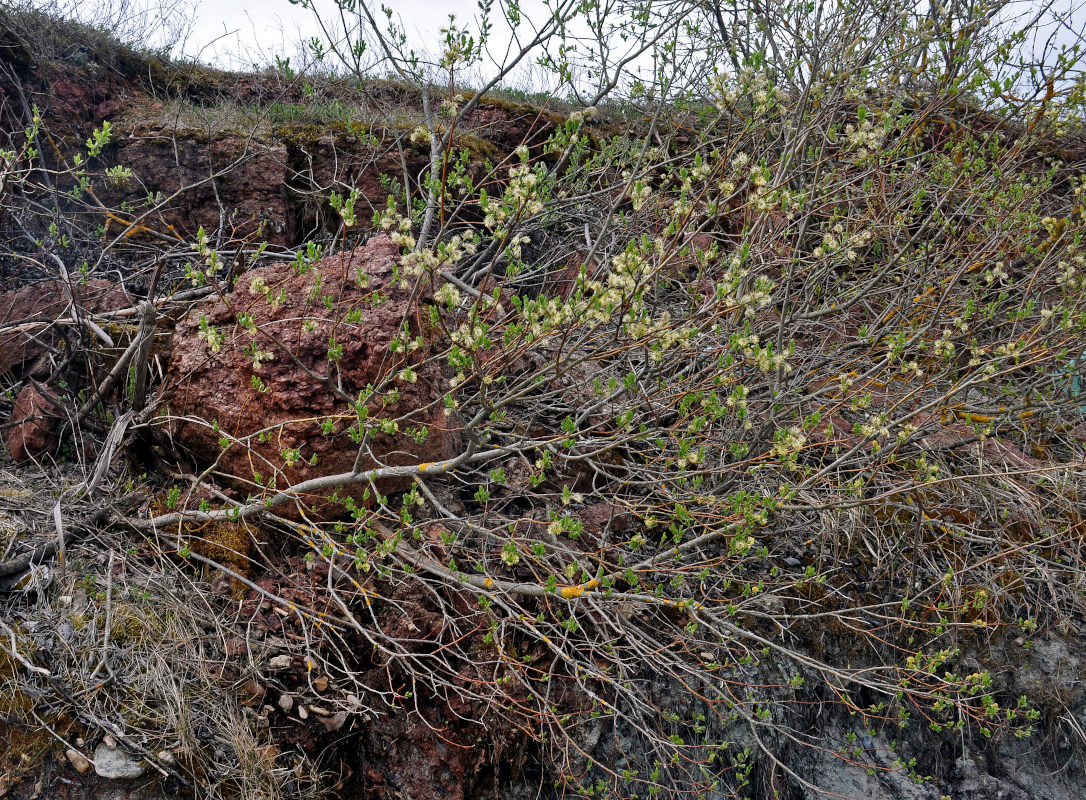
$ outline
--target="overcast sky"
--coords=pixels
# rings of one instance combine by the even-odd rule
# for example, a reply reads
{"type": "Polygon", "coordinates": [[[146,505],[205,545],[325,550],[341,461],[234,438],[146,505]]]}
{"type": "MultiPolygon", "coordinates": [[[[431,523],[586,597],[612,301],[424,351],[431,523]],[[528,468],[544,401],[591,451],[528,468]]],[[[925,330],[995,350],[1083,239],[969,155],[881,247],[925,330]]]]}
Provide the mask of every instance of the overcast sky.
{"type": "MultiPolygon", "coordinates": [[[[196,8],[196,20],[186,48],[189,54],[199,53],[203,61],[220,62],[234,60],[263,62],[271,59],[274,54],[288,55],[294,51],[294,43],[319,34],[312,12],[291,4],[286,0],[201,0],[196,8]]],[[[438,3],[421,0],[394,0],[391,4],[402,19],[408,33],[417,35],[419,41],[432,41],[447,20],[448,13],[456,13],[459,19],[474,17],[474,4],[463,0],[442,0],[438,3]]]]}
{"type": "MultiPolygon", "coordinates": [[[[124,18],[133,16],[133,8],[166,9],[167,28],[177,28],[181,18],[189,20],[183,51],[173,50],[174,57],[197,58],[204,63],[241,70],[273,64],[276,56],[291,58],[292,66],[299,66],[299,43],[321,34],[312,12],[284,0],[28,0],[42,7],[58,7],[92,22],[115,26],[117,22],[105,18],[110,10],[124,18]]],[[[448,24],[449,14],[455,14],[459,23],[477,32],[478,0],[359,0],[377,11],[383,3],[391,7],[413,46],[434,53],[439,51],[440,29],[448,24]]],[[[1055,9],[1065,12],[1075,30],[1047,28],[1033,32],[1042,41],[1051,36],[1056,43],[1067,44],[1074,42],[1086,23],[1086,0],[1055,0],[1055,9]]],[[[499,61],[505,61],[504,50],[511,37],[498,9],[500,2],[494,2],[495,17],[490,49],[499,61]]],[[[520,0],[525,21],[521,34],[530,20],[541,21],[547,18],[543,0],[520,0]]],[[[1042,6],[1036,0],[1011,0],[1007,13],[1024,15],[1042,6]]],[[[545,89],[528,74],[519,74],[514,82],[524,88],[545,89]]],[[[334,0],[315,0],[325,17],[333,19],[334,0]]],[[[917,0],[919,8],[926,6],[927,0],[917,0]]],[[[482,73],[494,74],[483,65],[482,73]]],[[[1027,49],[1038,42],[1026,42],[1027,49]]]]}
{"type": "MultiPolygon", "coordinates": [[[[241,67],[272,62],[275,55],[286,56],[296,55],[297,43],[321,34],[311,11],[292,4],[286,0],[200,0],[195,9],[195,21],[185,47],[187,56],[199,55],[200,60],[225,66],[241,67]]],[[[478,30],[475,21],[479,13],[476,0],[384,0],[394,11],[414,45],[436,51],[441,28],[447,26],[449,14],[456,14],[457,24],[468,24],[472,31],[478,30]]],[[[510,38],[496,19],[491,45],[505,45],[510,38]]],[[[521,4],[527,18],[544,8],[539,0],[524,0],[521,4]]],[[[332,0],[317,0],[319,9],[331,15],[332,0]]],[[[371,7],[378,10],[380,3],[374,2],[371,7]]]]}

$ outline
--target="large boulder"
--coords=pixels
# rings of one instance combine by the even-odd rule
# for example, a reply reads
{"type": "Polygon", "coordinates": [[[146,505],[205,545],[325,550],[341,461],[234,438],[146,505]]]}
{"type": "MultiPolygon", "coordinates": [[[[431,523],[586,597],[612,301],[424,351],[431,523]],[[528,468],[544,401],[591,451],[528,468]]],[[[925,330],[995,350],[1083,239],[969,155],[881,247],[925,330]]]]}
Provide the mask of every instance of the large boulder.
{"type": "MultiPolygon", "coordinates": [[[[352,472],[361,451],[360,468],[437,461],[455,454],[461,437],[447,419],[442,399],[447,388],[439,361],[427,361],[430,334],[426,295],[400,280],[393,286],[400,250],[386,235],[379,235],[360,248],[329,257],[301,271],[290,265],[260,267],[243,274],[230,294],[200,302],[178,323],[164,391],[174,439],[244,493],[260,497],[318,476],[352,472]],[[366,400],[361,440],[355,403],[368,386],[378,390],[366,400]],[[381,420],[396,421],[395,432],[380,431],[381,420]],[[394,341],[419,340],[417,348],[394,346],[394,341]]],[[[311,514],[327,518],[344,513],[344,505],[327,501],[332,489],[298,498],[311,514]]],[[[376,486],[383,493],[407,487],[409,480],[390,480],[376,486]]],[[[365,487],[357,484],[337,492],[360,500],[365,487]]]]}

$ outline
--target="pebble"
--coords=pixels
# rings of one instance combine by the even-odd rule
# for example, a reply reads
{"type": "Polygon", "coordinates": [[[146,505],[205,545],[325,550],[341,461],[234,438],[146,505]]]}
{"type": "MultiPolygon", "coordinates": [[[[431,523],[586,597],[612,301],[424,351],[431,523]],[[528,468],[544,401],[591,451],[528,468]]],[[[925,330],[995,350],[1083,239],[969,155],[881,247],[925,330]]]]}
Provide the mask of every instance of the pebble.
{"type": "Polygon", "coordinates": [[[72,767],[81,775],[86,774],[92,767],[90,761],[75,749],[67,749],[65,754],[72,767]]]}
{"type": "Polygon", "coordinates": [[[268,665],[271,670],[284,670],[290,668],[292,661],[291,655],[283,654],[271,658],[268,665]]]}
{"type": "Polygon", "coordinates": [[[127,753],[120,749],[112,749],[104,742],[96,748],[93,761],[96,774],[100,777],[121,780],[127,780],[141,777],[147,771],[147,766],[138,758],[127,753]]]}
{"type": "Polygon", "coordinates": [[[340,711],[333,716],[328,718],[324,718],[320,720],[326,732],[331,733],[338,731],[343,727],[347,720],[347,713],[344,711],[340,711]]]}
{"type": "Polygon", "coordinates": [[[278,703],[284,713],[288,713],[292,710],[294,703],[292,696],[288,694],[284,694],[280,696],[278,703]]]}

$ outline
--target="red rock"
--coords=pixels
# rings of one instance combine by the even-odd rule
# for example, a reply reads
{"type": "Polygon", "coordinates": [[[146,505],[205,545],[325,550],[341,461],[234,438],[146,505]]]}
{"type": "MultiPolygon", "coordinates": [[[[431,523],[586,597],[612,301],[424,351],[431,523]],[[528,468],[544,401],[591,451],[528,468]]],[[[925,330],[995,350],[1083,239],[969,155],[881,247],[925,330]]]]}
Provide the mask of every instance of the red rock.
{"type": "Polygon", "coordinates": [[[375,140],[334,129],[314,138],[311,124],[282,125],[277,132],[291,154],[303,154],[304,161],[293,155],[287,190],[292,202],[287,221],[290,234],[295,241],[303,240],[314,231],[331,224],[333,228],[338,224],[338,217],[327,205],[309,200],[298,202],[292,199],[299,197],[326,196],[328,186],[348,184],[360,192],[356,207],[357,222],[360,229],[370,229],[374,211],[386,209],[389,192],[386,176],[403,174],[405,164],[408,175],[417,175],[428,165],[429,151],[419,146],[406,148],[401,156],[390,134],[375,131],[375,140]]]}
{"type": "MultiPolygon", "coordinates": [[[[177,324],[166,382],[166,396],[175,439],[205,464],[219,460],[216,469],[246,493],[264,497],[273,478],[278,491],[315,477],[352,471],[359,446],[348,433],[356,418],[351,402],[368,386],[384,386],[385,397],[375,395],[366,403],[369,420],[400,419],[397,433],[371,433],[361,465],[365,471],[379,464],[406,465],[442,460],[458,452],[459,432],[447,424],[442,398],[446,390],[442,367],[436,362],[421,364],[429,352],[427,344],[407,355],[390,347],[406,317],[409,338],[428,337],[425,297],[414,307],[410,289],[391,286],[400,248],[382,234],[361,247],[323,260],[303,275],[281,265],[257,268],[242,275],[235,290],[223,300],[213,297],[197,305],[177,324]],[[333,337],[342,350],[336,363],[329,361],[329,341],[333,337]],[[411,383],[397,376],[410,364],[418,378],[411,383]],[[212,328],[222,340],[217,352],[206,341],[212,328]],[[237,321],[241,314],[251,314],[255,332],[237,321]],[[428,430],[421,443],[409,435],[409,428],[428,430]],[[220,437],[234,437],[234,443],[223,453],[220,437]],[[394,387],[400,396],[386,394],[394,387]],[[333,389],[341,385],[344,397],[333,389]]],[[[318,516],[332,517],[344,514],[343,506],[331,506],[325,497],[329,492],[304,498],[318,516]]],[[[409,481],[395,478],[377,484],[382,493],[406,488],[409,481]]],[[[361,499],[364,486],[356,484],[338,494],[361,499]]],[[[279,513],[293,513],[284,504],[279,513]]]]}
{"type": "Polygon", "coordinates": [[[714,238],[709,234],[704,232],[700,232],[693,235],[690,239],[691,246],[701,251],[707,251],[714,245],[714,238]]]}
{"type": "Polygon", "coordinates": [[[95,104],[93,99],[95,92],[93,86],[67,79],[61,79],[53,82],[52,91],[63,111],[72,116],[79,118],[85,118],[89,116],[89,109],[95,104]]]}
{"type": "Polygon", "coordinates": [[[13,426],[6,431],[6,444],[13,460],[22,461],[54,451],[57,445],[56,431],[61,416],[58,407],[41,392],[35,384],[28,384],[16,398],[12,416],[13,426]]]}
{"type": "Polygon", "coordinates": [[[95,110],[95,115],[98,119],[105,120],[111,119],[117,115],[123,110],[123,106],[121,102],[117,100],[108,100],[99,104],[95,110]]]}
{"type": "Polygon", "coordinates": [[[621,533],[627,530],[631,524],[629,516],[624,508],[608,501],[603,501],[588,506],[576,512],[578,516],[590,532],[597,532],[611,531],[617,533],[621,533]]]}
{"type": "Polygon", "coordinates": [[[70,323],[56,324],[58,318],[71,318],[67,291],[72,291],[83,312],[94,314],[106,313],[128,307],[131,303],[120,286],[101,279],[94,279],[83,283],[74,280],[67,288],[60,280],[50,280],[28,285],[16,290],[0,292],[0,328],[8,329],[0,334],[0,369],[16,371],[41,354],[50,346],[55,344],[70,327],[70,323]]]}
{"type": "MultiPolygon", "coordinates": [[[[577,251],[568,259],[566,263],[546,275],[544,282],[544,293],[566,300],[572,296],[584,262],[585,254],[577,251]]],[[[595,259],[588,264],[585,272],[590,280],[595,277],[596,267],[595,259]]]]}

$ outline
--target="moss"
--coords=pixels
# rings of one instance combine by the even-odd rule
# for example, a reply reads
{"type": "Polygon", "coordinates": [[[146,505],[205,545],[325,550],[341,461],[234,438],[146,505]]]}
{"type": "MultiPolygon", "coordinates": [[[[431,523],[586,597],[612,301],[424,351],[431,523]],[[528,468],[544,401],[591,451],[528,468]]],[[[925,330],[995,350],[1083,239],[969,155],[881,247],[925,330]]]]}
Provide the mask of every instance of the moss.
{"type": "Polygon", "coordinates": [[[455,137],[454,150],[468,149],[473,159],[480,161],[488,160],[497,161],[505,156],[500,149],[493,143],[473,133],[467,133],[455,137]]]}
{"type": "MultiPolygon", "coordinates": [[[[183,545],[190,551],[220,564],[245,577],[249,577],[252,570],[252,562],[250,557],[253,551],[253,540],[246,526],[240,522],[218,521],[203,523],[190,522],[183,525],[183,545]]],[[[167,493],[162,492],[152,500],[152,509],[155,515],[177,510],[167,504],[167,493]]],[[[231,578],[231,585],[236,593],[242,593],[248,589],[244,584],[231,578]]]]}
{"type": "Polygon", "coordinates": [[[325,123],[309,122],[286,122],[273,126],[272,131],[273,137],[283,143],[297,147],[307,147],[315,145],[322,138],[330,136],[336,138],[350,135],[346,123],[340,122],[325,123]]]}
{"type": "Polygon", "coordinates": [[[218,522],[199,527],[194,525],[186,527],[194,534],[189,545],[191,550],[205,557],[223,564],[242,574],[249,572],[252,541],[247,531],[241,524],[230,522],[218,522]]]}
{"type": "Polygon", "coordinates": [[[104,330],[116,341],[130,342],[135,337],[139,329],[138,325],[120,323],[116,322],[109,322],[104,326],[104,330]]]}
{"type": "MultiPolygon", "coordinates": [[[[50,753],[60,754],[60,744],[46,729],[34,720],[30,712],[32,701],[24,695],[20,694],[5,702],[4,706],[9,708],[17,701],[26,707],[22,715],[0,713],[0,773],[5,773],[10,786],[40,773],[42,764],[50,753]]],[[[70,729],[71,723],[58,729],[58,733],[70,729]]],[[[0,784],[1,791],[4,785],[0,784]]]]}
{"type": "Polygon", "coordinates": [[[488,107],[500,109],[509,117],[537,116],[544,122],[556,126],[562,125],[568,120],[568,115],[553,111],[524,102],[510,100],[492,96],[483,96],[478,102],[479,107],[488,107]]]}
{"type": "MultiPolygon", "coordinates": [[[[24,672],[23,667],[4,651],[0,651],[0,795],[4,794],[4,789],[30,777],[40,774],[42,763],[51,752],[59,753],[58,740],[34,717],[37,707],[35,699],[24,691],[19,683],[19,678],[24,672]]],[[[63,737],[69,736],[75,724],[65,716],[45,715],[45,723],[63,737]]]]}
{"type": "Polygon", "coordinates": [[[110,639],[118,645],[142,643],[150,633],[161,627],[159,617],[153,613],[149,614],[142,609],[129,603],[115,601],[112,612],[110,623],[110,639]]]}
{"type": "MultiPolygon", "coordinates": [[[[208,140],[208,130],[194,125],[158,125],[135,119],[130,115],[115,126],[119,135],[155,139],[160,146],[172,150],[176,143],[194,143],[204,147],[208,140]],[[164,137],[164,133],[169,135],[169,140],[164,137]]],[[[216,127],[213,134],[215,142],[230,139],[240,139],[245,143],[251,139],[257,143],[265,143],[258,137],[254,136],[251,129],[247,130],[239,123],[236,127],[228,124],[216,127]]]]}
{"type": "MultiPolygon", "coordinates": [[[[14,678],[22,668],[8,653],[5,649],[0,649],[0,686],[14,678]]],[[[4,695],[0,692],[0,714],[4,713],[4,695]]]]}

